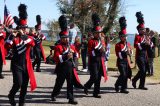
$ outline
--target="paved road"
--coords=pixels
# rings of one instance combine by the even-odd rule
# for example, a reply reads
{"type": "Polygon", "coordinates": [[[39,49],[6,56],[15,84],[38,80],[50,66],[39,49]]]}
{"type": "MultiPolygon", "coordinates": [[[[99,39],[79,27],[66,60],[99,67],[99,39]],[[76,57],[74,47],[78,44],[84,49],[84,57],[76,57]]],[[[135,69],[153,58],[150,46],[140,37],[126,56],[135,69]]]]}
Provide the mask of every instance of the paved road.
{"type": "MultiPolygon", "coordinates": [[[[129,89],[130,93],[128,94],[115,93],[113,86],[117,78],[117,72],[109,72],[109,81],[106,83],[104,83],[102,78],[101,89],[101,93],[102,97],[101,99],[93,98],[92,95],[92,89],[90,90],[90,94],[87,96],[84,95],[83,90],[79,90],[75,89],[75,98],[76,98],[78,102],[78,106],[160,106],[160,84],[156,83],[150,83],[153,81],[147,81],[147,87],[150,89],[147,91],[145,91],[137,89],[133,89],[131,85],[131,83],[129,80],[129,89]]],[[[68,102],[66,98],[66,82],[65,84],[60,95],[57,97],[57,101],[56,102],[52,102],[50,101],[50,97],[55,81],[56,76],[52,74],[53,70],[55,66],[54,65],[50,65],[42,64],[42,72],[39,73],[35,72],[36,77],[37,81],[38,87],[33,93],[29,92],[26,98],[26,106],[69,106],[68,102]]],[[[1,80],[0,81],[0,106],[10,106],[8,102],[7,94],[11,88],[12,82],[12,75],[10,71],[9,70],[9,61],[7,61],[7,65],[4,67],[4,71],[5,79],[1,80]]],[[[84,84],[89,78],[89,77],[88,73],[80,73],[80,78],[82,83],[84,84]]],[[[18,98],[18,96],[16,96],[16,101],[18,98]]]]}

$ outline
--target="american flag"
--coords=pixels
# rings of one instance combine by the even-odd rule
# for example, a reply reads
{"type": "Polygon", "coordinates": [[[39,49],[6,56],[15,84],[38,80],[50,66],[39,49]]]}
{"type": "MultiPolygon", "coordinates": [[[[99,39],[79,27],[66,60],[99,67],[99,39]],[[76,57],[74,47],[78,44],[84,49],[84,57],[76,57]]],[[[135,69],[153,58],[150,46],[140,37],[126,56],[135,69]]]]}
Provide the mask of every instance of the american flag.
{"type": "Polygon", "coordinates": [[[5,3],[4,10],[4,25],[7,27],[13,24],[14,22],[14,20],[7,8],[6,4],[5,3]]]}

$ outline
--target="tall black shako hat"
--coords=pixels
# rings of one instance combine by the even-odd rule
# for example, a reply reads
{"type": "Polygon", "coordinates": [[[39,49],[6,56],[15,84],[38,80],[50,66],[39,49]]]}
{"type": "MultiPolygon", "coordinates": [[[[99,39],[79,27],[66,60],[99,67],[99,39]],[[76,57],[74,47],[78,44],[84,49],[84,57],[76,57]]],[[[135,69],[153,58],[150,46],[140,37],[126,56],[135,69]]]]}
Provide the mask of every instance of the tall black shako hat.
{"type": "Polygon", "coordinates": [[[120,28],[119,37],[126,37],[127,35],[126,26],[127,28],[126,20],[124,16],[122,17],[120,17],[119,20],[120,28]]]}
{"type": "Polygon", "coordinates": [[[16,16],[13,17],[13,18],[16,25],[17,25],[16,28],[18,30],[20,25],[19,18],[16,16]]]}
{"type": "Polygon", "coordinates": [[[38,15],[37,14],[36,19],[37,24],[35,26],[35,30],[41,30],[41,17],[42,16],[38,15]]]}
{"type": "Polygon", "coordinates": [[[102,32],[102,27],[100,25],[100,19],[98,15],[99,14],[94,13],[93,15],[92,13],[92,19],[93,27],[92,31],[95,32],[102,32]]]}
{"type": "Polygon", "coordinates": [[[58,22],[59,20],[60,29],[61,27],[61,32],[59,34],[60,38],[66,38],[70,36],[68,36],[69,34],[67,27],[67,20],[65,16],[63,15],[60,16],[58,22]]]}
{"type": "Polygon", "coordinates": [[[28,27],[27,22],[27,16],[28,18],[27,10],[27,6],[24,4],[20,4],[18,8],[19,14],[19,27],[22,28],[27,28],[28,27]]]}
{"type": "Polygon", "coordinates": [[[144,21],[143,14],[141,12],[140,10],[140,12],[136,12],[137,22],[140,24],[137,26],[137,30],[142,29],[146,28],[145,27],[144,25],[144,21]]]}

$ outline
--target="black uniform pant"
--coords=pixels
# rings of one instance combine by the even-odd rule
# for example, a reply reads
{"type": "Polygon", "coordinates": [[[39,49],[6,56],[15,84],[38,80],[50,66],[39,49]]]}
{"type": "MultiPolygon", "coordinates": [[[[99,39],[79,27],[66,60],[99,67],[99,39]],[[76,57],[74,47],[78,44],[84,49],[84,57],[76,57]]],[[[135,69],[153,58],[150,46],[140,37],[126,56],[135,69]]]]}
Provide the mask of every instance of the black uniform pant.
{"type": "Polygon", "coordinates": [[[26,94],[27,92],[28,80],[29,82],[28,72],[23,70],[12,70],[13,76],[13,85],[9,93],[10,96],[14,98],[14,97],[20,88],[19,104],[20,103],[24,103],[26,94]]]}
{"type": "Polygon", "coordinates": [[[2,55],[0,51],[0,76],[2,74],[3,64],[2,55]]]}
{"type": "Polygon", "coordinates": [[[149,74],[152,75],[153,75],[154,71],[154,67],[153,66],[154,62],[154,58],[148,58],[149,68],[149,74]]]}
{"type": "Polygon", "coordinates": [[[137,59],[137,65],[139,69],[138,73],[136,75],[133,79],[134,82],[137,82],[140,78],[140,82],[139,87],[144,87],[145,85],[146,71],[146,59],[144,57],[140,57],[138,58],[137,59]]]}
{"type": "Polygon", "coordinates": [[[34,68],[37,63],[36,71],[39,71],[40,69],[41,61],[42,53],[40,49],[38,49],[34,50],[34,52],[36,57],[33,63],[32,62],[33,70],[34,68]]]}
{"type": "Polygon", "coordinates": [[[86,64],[87,53],[87,49],[82,49],[81,52],[82,59],[83,69],[86,69],[87,63],[86,64]]]}
{"type": "Polygon", "coordinates": [[[34,51],[33,47],[31,47],[30,54],[31,59],[34,59],[34,51]]]}
{"type": "Polygon", "coordinates": [[[118,69],[120,73],[120,74],[115,84],[115,86],[121,86],[121,90],[123,90],[127,88],[127,80],[128,70],[128,66],[127,61],[125,62],[119,62],[118,65],[118,69]]]}
{"type": "Polygon", "coordinates": [[[59,94],[65,80],[66,78],[67,84],[67,99],[74,99],[73,94],[73,85],[78,88],[79,88],[83,89],[84,87],[78,82],[77,81],[74,75],[73,71],[73,67],[71,62],[68,62],[70,63],[66,63],[68,64],[66,65],[67,64],[58,66],[55,68],[59,68],[55,70],[57,70],[57,76],[55,84],[53,91],[51,95],[53,97],[55,97],[59,94]]]}
{"type": "Polygon", "coordinates": [[[94,90],[93,95],[96,95],[100,93],[100,85],[102,73],[103,72],[102,67],[101,61],[99,61],[91,60],[90,65],[89,63],[90,74],[90,78],[86,83],[84,86],[85,88],[90,89],[93,84],[94,84],[94,90]]]}

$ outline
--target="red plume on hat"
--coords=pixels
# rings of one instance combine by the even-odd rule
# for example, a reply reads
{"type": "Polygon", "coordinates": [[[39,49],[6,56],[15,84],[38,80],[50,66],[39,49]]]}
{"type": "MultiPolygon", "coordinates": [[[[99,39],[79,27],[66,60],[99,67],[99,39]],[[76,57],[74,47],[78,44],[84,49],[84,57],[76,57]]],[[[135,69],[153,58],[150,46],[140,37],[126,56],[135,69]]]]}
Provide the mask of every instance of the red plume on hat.
{"type": "Polygon", "coordinates": [[[120,29],[119,36],[126,36],[127,32],[126,30],[126,26],[127,26],[125,17],[124,16],[119,18],[120,29]]]}
{"type": "Polygon", "coordinates": [[[39,15],[37,15],[36,18],[37,25],[35,25],[35,29],[37,30],[41,30],[41,16],[39,15]]]}
{"type": "Polygon", "coordinates": [[[60,38],[68,37],[69,33],[67,27],[67,20],[65,16],[63,15],[60,16],[58,22],[59,20],[60,29],[61,27],[61,32],[59,34],[60,38]]]}
{"type": "Polygon", "coordinates": [[[140,10],[140,12],[136,12],[137,22],[140,24],[137,26],[137,30],[141,28],[145,28],[144,24],[144,20],[143,15],[141,12],[140,10]]]}
{"type": "Polygon", "coordinates": [[[19,14],[19,25],[20,27],[24,27],[24,28],[28,27],[27,24],[27,17],[28,15],[26,9],[27,11],[27,6],[24,4],[20,4],[18,8],[19,14]]]}
{"type": "Polygon", "coordinates": [[[98,15],[99,14],[94,13],[93,15],[92,13],[92,17],[93,27],[93,32],[101,32],[102,31],[102,27],[100,25],[100,19],[98,15]]]}

